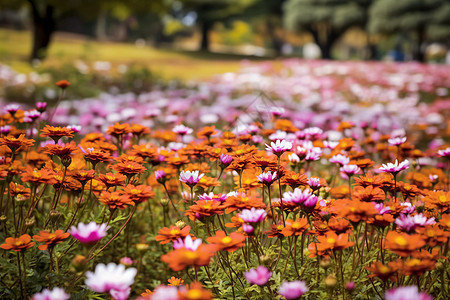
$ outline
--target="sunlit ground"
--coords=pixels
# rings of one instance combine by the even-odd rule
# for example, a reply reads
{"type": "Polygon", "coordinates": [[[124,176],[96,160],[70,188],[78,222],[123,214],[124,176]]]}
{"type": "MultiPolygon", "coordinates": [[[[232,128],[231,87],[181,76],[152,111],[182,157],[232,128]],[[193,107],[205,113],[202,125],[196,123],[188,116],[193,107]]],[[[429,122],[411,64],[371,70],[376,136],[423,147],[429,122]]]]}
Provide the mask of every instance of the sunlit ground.
{"type": "MultiPolygon", "coordinates": [[[[92,41],[82,36],[60,33],[56,33],[49,49],[48,57],[42,64],[46,67],[53,66],[57,67],[74,61],[78,59],[86,62],[103,61],[109,61],[113,68],[121,64],[138,64],[149,67],[152,71],[164,78],[169,79],[173,78],[182,80],[207,78],[214,74],[237,71],[240,67],[242,59],[258,60],[256,58],[237,55],[180,51],[154,48],[149,46],[139,47],[134,44],[92,41]]],[[[0,62],[9,65],[17,71],[27,73],[33,70],[28,60],[31,47],[31,33],[27,31],[16,31],[0,29],[0,62]]]]}

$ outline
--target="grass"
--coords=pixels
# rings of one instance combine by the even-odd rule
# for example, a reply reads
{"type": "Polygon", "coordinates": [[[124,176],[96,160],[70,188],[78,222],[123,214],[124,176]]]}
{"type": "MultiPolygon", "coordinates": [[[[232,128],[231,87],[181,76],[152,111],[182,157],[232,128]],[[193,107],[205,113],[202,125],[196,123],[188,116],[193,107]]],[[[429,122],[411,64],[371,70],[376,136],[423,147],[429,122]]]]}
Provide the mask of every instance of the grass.
{"type": "MultiPolygon", "coordinates": [[[[42,67],[57,67],[69,62],[79,59],[88,63],[98,61],[107,61],[111,63],[113,68],[122,64],[137,64],[149,67],[151,71],[166,79],[194,80],[208,78],[215,74],[236,71],[240,68],[242,59],[261,60],[260,58],[239,55],[180,51],[154,48],[149,46],[139,47],[129,43],[101,42],[89,39],[85,37],[57,32],[54,37],[49,49],[47,59],[42,63],[42,67]]],[[[31,47],[31,33],[27,31],[20,31],[0,29],[0,63],[8,65],[17,71],[27,73],[34,70],[28,59],[31,47]]]]}

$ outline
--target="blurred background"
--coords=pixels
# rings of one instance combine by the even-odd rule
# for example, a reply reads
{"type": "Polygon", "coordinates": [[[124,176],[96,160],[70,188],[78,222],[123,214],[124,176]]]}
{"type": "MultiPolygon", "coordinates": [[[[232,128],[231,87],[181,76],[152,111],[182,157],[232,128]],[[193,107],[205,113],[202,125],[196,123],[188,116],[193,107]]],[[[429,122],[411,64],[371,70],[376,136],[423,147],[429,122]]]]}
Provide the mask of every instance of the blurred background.
{"type": "MultiPolygon", "coordinates": [[[[4,73],[11,71],[25,73],[48,74],[57,80],[65,78],[88,83],[96,78],[80,78],[91,70],[106,72],[113,77],[116,72],[122,76],[119,86],[140,77],[141,86],[157,78],[187,80],[207,78],[214,74],[239,70],[242,60],[271,60],[283,57],[296,57],[310,59],[413,61],[446,64],[450,64],[450,0],[173,0],[0,0],[0,64],[4,73]]],[[[80,96],[89,96],[90,92],[86,91],[80,96]]]]}

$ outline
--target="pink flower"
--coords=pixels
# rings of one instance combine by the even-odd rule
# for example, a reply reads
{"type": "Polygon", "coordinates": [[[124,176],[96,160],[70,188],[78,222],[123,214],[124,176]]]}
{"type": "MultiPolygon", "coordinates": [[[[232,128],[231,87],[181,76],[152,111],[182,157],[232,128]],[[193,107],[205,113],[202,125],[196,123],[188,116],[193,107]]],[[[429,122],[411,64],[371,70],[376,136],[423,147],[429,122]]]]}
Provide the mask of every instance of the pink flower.
{"type": "Polygon", "coordinates": [[[130,266],[134,263],[132,259],[128,257],[123,257],[120,259],[120,263],[126,266],[130,266]]]}
{"type": "Polygon", "coordinates": [[[287,299],[297,299],[301,297],[302,295],[308,291],[305,281],[300,281],[296,280],[298,281],[287,282],[283,282],[279,289],[278,293],[287,299]]]}
{"type": "Polygon", "coordinates": [[[138,270],[134,268],[125,269],[125,265],[117,265],[113,263],[109,263],[108,265],[100,264],[97,265],[94,273],[89,271],[86,273],[86,277],[85,284],[92,290],[99,293],[110,293],[111,296],[116,296],[118,300],[127,299],[129,291],[130,286],[134,283],[134,278],[138,270]]]}
{"type": "Polygon", "coordinates": [[[226,167],[227,165],[228,167],[229,163],[230,165],[233,159],[232,156],[223,153],[223,154],[220,155],[219,160],[222,165],[226,167]]]}
{"type": "Polygon", "coordinates": [[[45,289],[41,292],[33,295],[32,300],[68,300],[71,296],[66,293],[65,293],[64,289],[57,287],[56,286],[53,290],[45,289]]]}
{"type": "Polygon", "coordinates": [[[153,293],[150,297],[150,299],[155,300],[177,300],[179,299],[177,287],[173,286],[169,286],[161,285],[155,289],[153,293]]]}
{"type": "Polygon", "coordinates": [[[386,292],[385,295],[385,299],[388,300],[432,300],[433,298],[432,296],[428,295],[424,292],[419,292],[417,286],[406,286],[404,287],[400,287],[395,289],[391,289],[386,292]]]}
{"type": "Polygon", "coordinates": [[[292,143],[285,140],[278,140],[274,143],[275,142],[271,142],[271,145],[265,144],[266,148],[267,151],[271,151],[274,154],[278,156],[280,156],[285,152],[291,149],[292,149],[292,143]]]}
{"type": "Polygon", "coordinates": [[[194,240],[191,239],[193,238],[189,235],[185,237],[184,241],[180,238],[176,241],[174,241],[173,245],[174,249],[177,249],[184,248],[191,251],[196,251],[198,247],[202,244],[202,240],[198,238],[194,240]]]}
{"type": "Polygon", "coordinates": [[[42,113],[45,112],[45,111],[47,107],[47,103],[45,102],[36,102],[36,109],[40,112],[42,113]]]}
{"type": "Polygon", "coordinates": [[[174,132],[180,135],[184,135],[191,134],[193,131],[193,129],[185,126],[181,124],[182,125],[177,125],[171,130],[174,132]]]}
{"type": "Polygon", "coordinates": [[[440,157],[442,157],[449,158],[450,156],[450,147],[445,148],[447,149],[439,150],[437,152],[440,157]]]}
{"type": "Polygon", "coordinates": [[[257,180],[258,179],[260,183],[262,183],[266,185],[271,185],[277,178],[277,173],[276,171],[272,173],[273,172],[270,171],[263,173],[257,176],[257,180]]]}
{"type": "Polygon", "coordinates": [[[398,146],[404,143],[405,143],[407,138],[405,137],[396,137],[388,139],[388,141],[389,145],[396,146],[398,146]]]}
{"type": "Polygon", "coordinates": [[[239,216],[245,223],[257,223],[263,221],[264,219],[267,215],[266,211],[263,209],[257,209],[253,207],[251,210],[247,209],[243,209],[239,216]]]}
{"type": "Polygon", "coordinates": [[[181,171],[179,180],[182,182],[183,182],[192,187],[196,185],[204,175],[205,174],[199,174],[199,171],[197,170],[195,171],[181,171]]]}
{"type": "Polygon", "coordinates": [[[399,164],[397,159],[395,162],[396,163],[390,163],[384,164],[378,169],[382,172],[386,172],[391,173],[394,175],[396,175],[401,171],[409,168],[409,162],[410,161],[406,160],[400,163],[399,164]]]}
{"type": "Polygon", "coordinates": [[[348,178],[352,176],[361,172],[361,169],[356,165],[352,164],[348,164],[346,165],[345,165],[340,168],[341,176],[345,178],[348,178]]]}
{"type": "Polygon", "coordinates": [[[320,182],[320,178],[316,177],[311,177],[307,180],[307,184],[314,190],[316,190],[320,188],[321,186],[320,182]]]}
{"type": "Polygon", "coordinates": [[[107,233],[107,231],[110,227],[105,224],[98,224],[93,221],[88,224],[80,223],[76,227],[72,226],[68,231],[73,237],[79,241],[84,244],[91,244],[96,242],[103,238],[107,233]]]}
{"type": "Polygon", "coordinates": [[[21,107],[17,104],[9,104],[4,107],[4,109],[6,112],[12,114],[10,115],[14,115],[19,109],[21,107]]]}
{"type": "Polygon", "coordinates": [[[350,158],[346,156],[341,154],[337,154],[330,158],[329,161],[332,163],[336,163],[342,165],[340,166],[346,165],[350,162],[350,158]]]}
{"type": "Polygon", "coordinates": [[[287,192],[283,193],[283,201],[292,202],[297,204],[301,204],[313,196],[310,189],[306,189],[302,191],[301,189],[295,188],[293,192],[287,192]]]}
{"type": "Polygon", "coordinates": [[[255,284],[261,286],[266,284],[272,275],[272,271],[271,273],[265,266],[259,266],[255,269],[251,269],[246,272],[245,273],[246,280],[251,284],[255,284]]]}
{"type": "Polygon", "coordinates": [[[436,224],[435,218],[433,217],[429,219],[427,219],[421,212],[420,214],[414,215],[415,216],[400,214],[400,216],[395,220],[395,224],[402,230],[410,232],[415,230],[418,227],[422,227],[430,225],[436,224]]]}
{"type": "Polygon", "coordinates": [[[156,181],[160,183],[164,183],[166,180],[166,178],[165,178],[167,174],[166,174],[164,170],[156,170],[154,173],[156,181]]]}

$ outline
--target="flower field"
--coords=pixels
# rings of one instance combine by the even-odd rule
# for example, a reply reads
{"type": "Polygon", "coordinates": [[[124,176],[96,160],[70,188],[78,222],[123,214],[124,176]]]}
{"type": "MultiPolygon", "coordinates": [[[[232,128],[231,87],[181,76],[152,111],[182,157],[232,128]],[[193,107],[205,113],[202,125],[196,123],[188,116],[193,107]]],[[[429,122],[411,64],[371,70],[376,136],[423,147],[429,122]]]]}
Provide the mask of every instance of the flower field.
{"type": "Polygon", "coordinates": [[[284,60],[281,65],[243,62],[241,72],[218,75],[208,81],[177,84],[154,85],[138,93],[117,93],[113,87],[96,97],[66,100],[65,96],[75,84],[66,80],[50,84],[35,75],[19,74],[0,68],[0,83],[17,90],[25,84],[47,84],[57,97],[55,104],[36,99],[34,103],[16,104],[3,99],[0,126],[0,299],[366,299],[407,300],[448,299],[450,268],[448,264],[450,225],[450,67],[409,63],[393,64],[357,62],[303,61],[284,60]]]}

